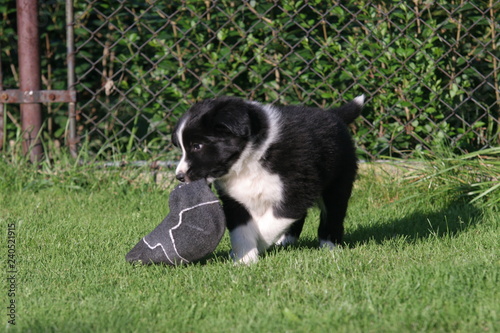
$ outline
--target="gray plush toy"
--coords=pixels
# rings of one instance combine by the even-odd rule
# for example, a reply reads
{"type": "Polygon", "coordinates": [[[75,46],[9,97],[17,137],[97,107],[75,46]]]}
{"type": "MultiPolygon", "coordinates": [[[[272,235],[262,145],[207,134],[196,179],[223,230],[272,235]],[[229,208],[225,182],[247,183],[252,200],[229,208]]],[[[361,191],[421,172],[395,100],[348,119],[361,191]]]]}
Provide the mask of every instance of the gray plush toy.
{"type": "Polygon", "coordinates": [[[215,250],[225,231],[225,217],[221,206],[217,198],[204,179],[190,183],[178,185],[172,192],[169,201],[170,212],[160,225],[156,227],[153,231],[142,239],[126,256],[126,260],[132,263],[136,262],[144,264],[163,263],[170,265],[178,265],[200,260],[215,250]]]}

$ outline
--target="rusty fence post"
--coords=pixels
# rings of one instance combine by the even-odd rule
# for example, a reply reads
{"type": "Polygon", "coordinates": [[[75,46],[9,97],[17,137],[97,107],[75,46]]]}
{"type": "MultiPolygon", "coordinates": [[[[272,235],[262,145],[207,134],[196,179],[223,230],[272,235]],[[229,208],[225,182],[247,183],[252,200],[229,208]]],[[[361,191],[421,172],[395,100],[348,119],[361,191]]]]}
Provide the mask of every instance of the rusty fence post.
{"type": "MultiPolygon", "coordinates": [[[[17,19],[18,41],[19,74],[20,82],[20,90],[26,95],[31,95],[35,92],[40,90],[41,86],[40,69],[39,39],[38,18],[38,0],[17,0],[17,19]]],[[[20,106],[23,137],[23,152],[30,155],[30,160],[35,163],[41,160],[43,155],[43,149],[40,134],[42,120],[41,103],[24,103],[20,106]]]]}
{"type": "Polygon", "coordinates": [[[66,0],[66,6],[68,82],[68,90],[41,90],[40,51],[38,20],[38,0],[16,0],[17,16],[18,42],[19,76],[19,90],[11,89],[4,90],[1,69],[0,70],[0,149],[5,148],[1,145],[5,143],[4,104],[9,103],[20,104],[21,118],[21,128],[23,135],[23,152],[30,155],[30,160],[35,163],[42,160],[44,154],[41,135],[42,121],[42,103],[69,103],[68,120],[69,133],[67,133],[67,141],[72,156],[77,158],[76,115],[75,62],[73,28],[73,0],[66,0]]]}

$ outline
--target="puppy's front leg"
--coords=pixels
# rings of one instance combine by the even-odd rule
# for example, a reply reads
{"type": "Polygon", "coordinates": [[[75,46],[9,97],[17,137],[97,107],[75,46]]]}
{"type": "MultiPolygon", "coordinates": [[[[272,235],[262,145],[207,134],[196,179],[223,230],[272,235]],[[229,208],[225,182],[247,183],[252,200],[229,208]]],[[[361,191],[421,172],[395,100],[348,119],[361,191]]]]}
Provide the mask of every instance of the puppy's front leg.
{"type": "Polygon", "coordinates": [[[245,225],[241,225],[230,231],[230,239],[232,247],[233,255],[234,262],[248,265],[254,263],[258,262],[259,248],[258,250],[259,235],[258,231],[253,221],[251,221],[245,225]]]}
{"type": "Polygon", "coordinates": [[[276,217],[271,208],[261,216],[256,219],[251,219],[245,224],[234,228],[230,233],[230,237],[233,249],[234,257],[235,261],[246,264],[254,263],[258,261],[258,255],[264,251],[278,240],[281,235],[287,230],[294,221],[294,219],[276,217]]]}
{"type": "Polygon", "coordinates": [[[232,247],[232,256],[235,262],[235,263],[250,264],[258,261],[259,249],[259,232],[256,224],[249,212],[243,205],[228,195],[218,185],[219,196],[223,203],[223,208],[225,213],[227,226],[230,234],[230,239],[232,247]]]}

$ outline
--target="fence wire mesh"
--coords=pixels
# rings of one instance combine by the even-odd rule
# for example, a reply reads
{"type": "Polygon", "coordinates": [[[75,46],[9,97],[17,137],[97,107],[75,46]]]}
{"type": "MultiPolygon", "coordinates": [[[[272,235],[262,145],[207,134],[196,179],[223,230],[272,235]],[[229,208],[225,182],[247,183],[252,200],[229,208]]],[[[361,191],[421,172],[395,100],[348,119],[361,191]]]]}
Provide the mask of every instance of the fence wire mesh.
{"type": "MultiPolygon", "coordinates": [[[[171,151],[170,134],[177,118],[197,100],[224,95],[232,95],[270,103],[291,104],[332,107],[364,93],[367,97],[367,104],[359,121],[352,127],[361,155],[368,159],[388,156],[411,157],[416,151],[448,144],[460,153],[500,144],[500,0],[478,1],[320,1],[122,1],[80,0],[75,2],[76,84],[78,95],[77,133],[90,148],[111,153],[133,151],[148,154],[162,154],[171,151]]],[[[54,13],[56,4],[46,4],[46,12],[54,13]]]]}

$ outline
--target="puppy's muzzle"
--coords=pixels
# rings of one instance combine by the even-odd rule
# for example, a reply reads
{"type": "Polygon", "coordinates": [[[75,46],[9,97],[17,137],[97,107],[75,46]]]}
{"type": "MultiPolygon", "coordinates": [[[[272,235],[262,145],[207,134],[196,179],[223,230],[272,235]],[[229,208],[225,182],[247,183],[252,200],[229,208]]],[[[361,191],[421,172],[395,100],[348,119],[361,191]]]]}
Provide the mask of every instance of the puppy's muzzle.
{"type": "Polygon", "coordinates": [[[180,181],[181,182],[189,182],[189,180],[187,178],[186,174],[182,172],[180,172],[176,174],[176,179],[180,181]]]}

